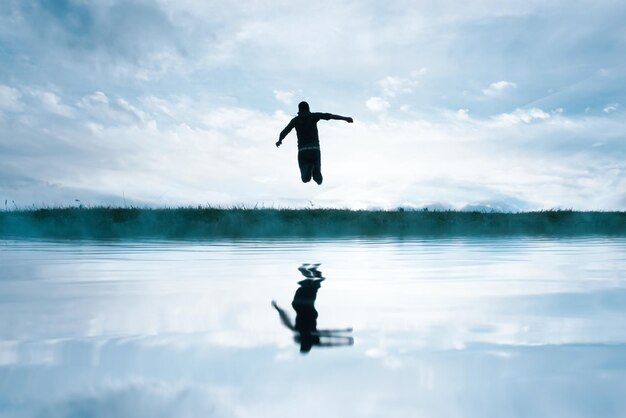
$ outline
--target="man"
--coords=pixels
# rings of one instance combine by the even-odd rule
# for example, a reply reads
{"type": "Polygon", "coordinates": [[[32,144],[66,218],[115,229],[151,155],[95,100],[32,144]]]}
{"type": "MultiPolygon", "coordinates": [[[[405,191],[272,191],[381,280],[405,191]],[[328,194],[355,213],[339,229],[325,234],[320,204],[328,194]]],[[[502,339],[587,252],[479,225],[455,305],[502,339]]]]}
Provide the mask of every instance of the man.
{"type": "Polygon", "coordinates": [[[321,185],[323,179],[321,172],[321,162],[317,124],[318,120],[343,120],[349,123],[353,123],[353,119],[349,117],[340,116],[328,113],[311,113],[307,102],[303,101],[298,106],[298,114],[282,131],[276,144],[277,148],[281,145],[283,140],[290,132],[294,128],[296,129],[298,144],[298,162],[301,173],[301,178],[304,183],[310,182],[311,176],[317,184],[321,185]]]}

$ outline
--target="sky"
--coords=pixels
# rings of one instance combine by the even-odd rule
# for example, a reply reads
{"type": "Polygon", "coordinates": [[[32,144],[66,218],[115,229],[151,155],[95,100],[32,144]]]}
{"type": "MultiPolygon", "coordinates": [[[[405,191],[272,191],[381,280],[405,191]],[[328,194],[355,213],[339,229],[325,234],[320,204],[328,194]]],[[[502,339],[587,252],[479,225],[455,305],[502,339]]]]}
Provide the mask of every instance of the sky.
{"type": "Polygon", "coordinates": [[[430,208],[528,210],[563,208],[581,210],[626,210],[626,3],[622,1],[419,1],[305,1],[105,0],[3,0],[0,4],[0,199],[4,208],[76,205],[131,205],[156,207],[190,205],[265,207],[430,208]],[[320,121],[323,185],[303,184],[299,177],[295,131],[277,149],[274,145],[282,128],[296,115],[298,101],[308,100],[312,110],[354,117],[354,123],[320,121]]]}

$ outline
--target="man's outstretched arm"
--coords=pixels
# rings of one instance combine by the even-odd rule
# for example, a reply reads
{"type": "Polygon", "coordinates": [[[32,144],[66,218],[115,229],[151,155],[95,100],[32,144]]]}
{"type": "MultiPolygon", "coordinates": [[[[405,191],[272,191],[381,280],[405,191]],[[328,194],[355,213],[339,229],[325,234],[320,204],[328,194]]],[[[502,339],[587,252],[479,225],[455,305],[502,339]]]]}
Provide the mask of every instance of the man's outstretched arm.
{"type": "Polygon", "coordinates": [[[276,146],[279,147],[282,143],[283,139],[287,136],[294,127],[293,119],[281,132],[279,135],[279,139],[276,143],[276,146]]]}
{"type": "Polygon", "coordinates": [[[320,113],[320,119],[327,120],[341,120],[345,121],[349,123],[353,123],[353,119],[352,117],[348,117],[326,113],[320,113]]]}
{"type": "Polygon", "coordinates": [[[288,328],[293,331],[296,331],[295,327],[286,311],[279,307],[276,302],[272,299],[272,305],[277,311],[279,315],[279,317],[284,326],[288,328]]]}

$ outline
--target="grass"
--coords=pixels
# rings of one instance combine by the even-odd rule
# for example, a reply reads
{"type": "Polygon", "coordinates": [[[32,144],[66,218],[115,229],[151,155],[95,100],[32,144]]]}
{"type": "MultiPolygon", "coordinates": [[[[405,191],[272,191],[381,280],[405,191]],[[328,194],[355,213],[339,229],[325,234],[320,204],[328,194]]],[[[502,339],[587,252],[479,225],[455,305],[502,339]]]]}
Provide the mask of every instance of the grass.
{"type": "Polygon", "coordinates": [[[583,212],[567,210],[555,210],[514,213],[404,210],[390,211],[376,211],[333,209],[293,209],[189,207],[177,208],[160,208],[80,207],[20,209],[0,211],[0,238],[98,239],[191,239],[293,237],[384,237],[439,236],[579,236],[589,235],[626,237],[626,212],[583,212]]]}

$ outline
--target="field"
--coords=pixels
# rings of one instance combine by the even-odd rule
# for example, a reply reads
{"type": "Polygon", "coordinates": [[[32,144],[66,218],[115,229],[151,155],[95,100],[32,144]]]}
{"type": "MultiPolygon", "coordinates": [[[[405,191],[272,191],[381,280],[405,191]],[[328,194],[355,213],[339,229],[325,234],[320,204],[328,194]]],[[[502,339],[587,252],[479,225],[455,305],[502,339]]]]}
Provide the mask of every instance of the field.
{"type": "Polygon", "coordinates": [[[514,213],[406,210],[382,211],[331,209],[267,209],[198,207],[174,208],[68,207],[1,211],[0,216],[0,237],[10,238],[93,239],[183,239],[305,237],[372,237],[491,236],[579,236],[583,235],[626,236],[626,212],[586,212],[559,210],[514,213]]]}

